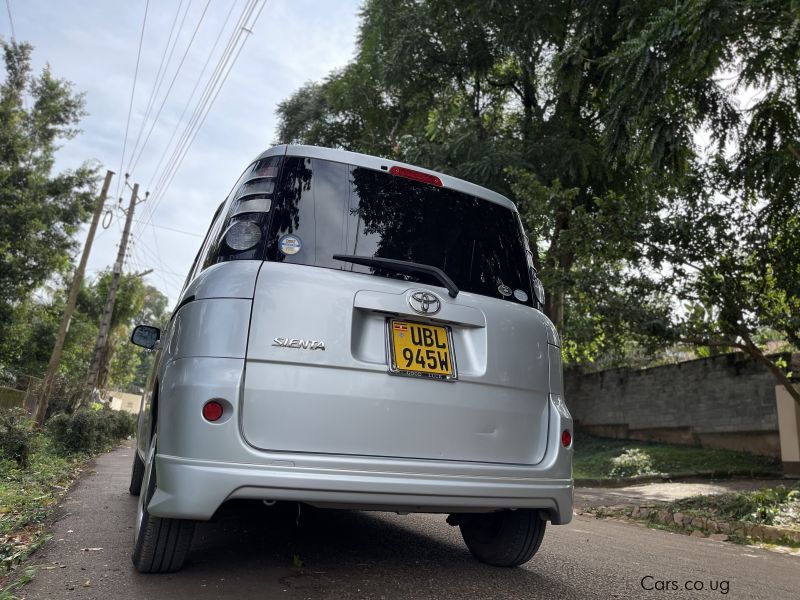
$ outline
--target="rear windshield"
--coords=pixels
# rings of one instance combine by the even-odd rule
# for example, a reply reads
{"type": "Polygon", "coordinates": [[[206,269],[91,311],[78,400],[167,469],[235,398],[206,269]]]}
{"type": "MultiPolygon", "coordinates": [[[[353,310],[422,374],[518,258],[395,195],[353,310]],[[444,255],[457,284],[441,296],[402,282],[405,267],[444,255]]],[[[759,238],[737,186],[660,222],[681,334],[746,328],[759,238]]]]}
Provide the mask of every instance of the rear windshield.
{"type": "Polygon", "coordinates": [[[317,159],[287,157],[276,193],[267,245],[267,260],[311,265],[441,286],[436,279],[336,261],[332,257],[335,253],[403,260],[439,267],[464,291],[532,305],[523,233],[514,212],[498,204],[463,193],[403,178],[380,171],[317,159]]]}

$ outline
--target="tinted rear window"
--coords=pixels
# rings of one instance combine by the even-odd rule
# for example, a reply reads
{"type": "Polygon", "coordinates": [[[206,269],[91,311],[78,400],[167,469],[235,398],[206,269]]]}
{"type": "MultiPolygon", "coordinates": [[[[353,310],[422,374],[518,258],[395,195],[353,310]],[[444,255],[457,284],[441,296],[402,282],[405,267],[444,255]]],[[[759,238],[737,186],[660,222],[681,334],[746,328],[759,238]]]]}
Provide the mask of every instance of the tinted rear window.
{"type": "Polygon", "coordinates": [[[451,277],[460,290],[532,305],[523,234],[514,213],[501,205],[456,191],[410,180],[379,171],[316,159],[289,157],[285,163],[276,197],[267,247],[267,259],[272,260],[326,267],[441,286],[438,280],[332,260],[333,253],[396,259],[437,266],[451,277]],[[300,250],[293,254],[295,241],[299,240],[300,250]]]}

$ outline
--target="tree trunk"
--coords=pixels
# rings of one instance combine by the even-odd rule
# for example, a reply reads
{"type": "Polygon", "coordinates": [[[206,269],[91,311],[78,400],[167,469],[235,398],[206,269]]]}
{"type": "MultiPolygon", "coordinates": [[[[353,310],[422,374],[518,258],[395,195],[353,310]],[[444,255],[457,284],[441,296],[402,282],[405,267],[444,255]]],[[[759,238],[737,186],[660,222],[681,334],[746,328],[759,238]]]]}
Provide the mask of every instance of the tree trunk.
{"type": "Polygon", "coordinates": [[[745,342],[746,351],[753,357],[765,365],[768,369],[785,388],[800,409],[800,390],[797,389],[780,367],[779,367],[762,352],[750,339],[748,335],[742,335],[745,342]]]}
{"type": "Polygon", "coordinates": [[[545,313],[552,322],[559,329],[563,323],[564,316],[565,292],[562,287],[550,291],[546,298],[545,305],[545,313]]]}

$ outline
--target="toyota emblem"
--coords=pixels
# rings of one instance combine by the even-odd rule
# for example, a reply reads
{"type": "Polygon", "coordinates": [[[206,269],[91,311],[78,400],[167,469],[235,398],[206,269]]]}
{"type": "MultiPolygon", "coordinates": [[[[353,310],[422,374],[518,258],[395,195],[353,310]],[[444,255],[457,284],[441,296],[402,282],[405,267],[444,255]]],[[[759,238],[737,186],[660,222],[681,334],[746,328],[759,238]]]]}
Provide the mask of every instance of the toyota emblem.
{"type": "Polygon", "coordinates": [[[411,293],[410,297],[408,301],[411,308],[418,313],[423,314],[430,315],[438,313],[441,308],[441,303],[438,297],[433,293],[421,290],[418,290],[411,293]]]}

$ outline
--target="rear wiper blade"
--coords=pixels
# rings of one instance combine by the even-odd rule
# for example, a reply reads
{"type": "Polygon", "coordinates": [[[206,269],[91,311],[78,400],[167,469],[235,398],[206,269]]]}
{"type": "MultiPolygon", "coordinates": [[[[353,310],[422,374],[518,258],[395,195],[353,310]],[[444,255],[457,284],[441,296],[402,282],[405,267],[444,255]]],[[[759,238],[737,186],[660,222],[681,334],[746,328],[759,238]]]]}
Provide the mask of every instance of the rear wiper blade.
{"type": "Polygon", "coordinates": [[[336,254],[331,257],[339,261],[348,262],[365,266],[382,268],[396,271],[404,273],[426,274],[435,277],[443,286],[447,288],[450,297],[454,298],[459,294],[459,289],[453,280],[443,271],[437,267],[430,265],[413,262],[385,258],[365,256],[336,254]]]}

